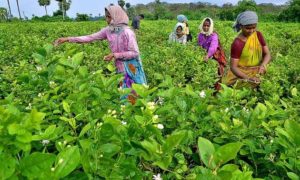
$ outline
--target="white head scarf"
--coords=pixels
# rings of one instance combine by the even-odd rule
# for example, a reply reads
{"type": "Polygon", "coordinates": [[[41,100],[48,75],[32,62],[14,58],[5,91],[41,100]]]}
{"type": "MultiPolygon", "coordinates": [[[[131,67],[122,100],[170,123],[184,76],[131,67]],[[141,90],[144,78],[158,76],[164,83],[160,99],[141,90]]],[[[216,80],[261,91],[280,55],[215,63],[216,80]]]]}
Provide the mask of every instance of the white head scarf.
{"type": "Polygon", "coordinates": [[[214,24],[212,19],[208,17],[204,18],[202,22],[199,26],[198,29],[199,27],[200,33],[207,35],[205,36],[207,36],[211,35],[213,32],[214,28],[214,24]],[[206,20],[209,20],[210,22],[210,26],[208,32],[204,32],[203,29],[203,25],[206,20]]]}
{"type": "Polygon", "coordinates": [[[177,23],[174,28],[173,32],[176,34],[177,34],[177,29],[178,27],[182,27],[182,31],[184,31],[184,29],[185,25],[182,23],[177,23]]]}

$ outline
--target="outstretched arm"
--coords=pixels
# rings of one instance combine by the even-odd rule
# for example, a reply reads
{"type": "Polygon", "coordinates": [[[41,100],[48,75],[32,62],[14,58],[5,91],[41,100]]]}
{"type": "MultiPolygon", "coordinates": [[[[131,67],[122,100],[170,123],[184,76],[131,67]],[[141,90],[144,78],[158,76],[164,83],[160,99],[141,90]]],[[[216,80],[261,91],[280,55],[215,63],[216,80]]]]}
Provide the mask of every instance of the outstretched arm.
{"type": "Polygon", "coordinates": [[[100,31],[96,33],[90,35],[74,37],[65,37],[57,39],[54,43],[55,46],[56,44],[56,46],[66,42],[79,43],[87,43],[97,40],[102,40],[107,38],[106,35],[106,33],[107,29],[105,28],[100,31]]]}

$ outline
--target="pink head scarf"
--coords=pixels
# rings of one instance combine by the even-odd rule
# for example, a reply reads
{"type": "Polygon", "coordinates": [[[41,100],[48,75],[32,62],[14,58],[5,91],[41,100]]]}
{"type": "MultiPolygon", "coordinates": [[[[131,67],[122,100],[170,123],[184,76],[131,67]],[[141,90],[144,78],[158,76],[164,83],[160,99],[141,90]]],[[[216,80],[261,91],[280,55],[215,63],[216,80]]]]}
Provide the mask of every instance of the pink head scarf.
{"type": "Polygon", "coordinates": [[[117,27],[123,26],[124,25],[128,25],[129,21],[129,19],[125,11],[118,5],[114,5],[106,7],[106,9],[109,13],[110,14],[112,19],[110,23],[110,26],[117,27]]]}

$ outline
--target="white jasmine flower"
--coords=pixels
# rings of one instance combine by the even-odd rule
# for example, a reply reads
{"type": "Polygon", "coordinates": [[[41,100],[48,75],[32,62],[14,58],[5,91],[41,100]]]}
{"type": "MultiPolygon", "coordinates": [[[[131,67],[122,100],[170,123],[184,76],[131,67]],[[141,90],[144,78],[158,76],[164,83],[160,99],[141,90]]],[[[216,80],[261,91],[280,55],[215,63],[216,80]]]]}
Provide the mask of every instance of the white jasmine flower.
{"type": "Polygon", "coordinates": [[[102,158],[103,156],[101,153],[100,157],[102,158]]]}
{"type": "Polygon", "coordinates": [[[42,140],[43,147],[44,146],[48,144],[49,144],[50,141],[48,140],[42,140]]]}
{"type": "Polygon", "coordinates": [[[205,98],[206,96],[206,94],[204,90],[202,90],[199,94],[199,95],[201,98],[205,98]]]}
{"type": "Polygon", "coordinates": [[[154,110],[155,108],[155,103],[153,102],[148,102],[147,105],[150,110],[154,110]]]}
{"type": "Polygon", "coordinates": [[[124,89],[121,87],[119,87],[118,90],[119,92],[124,93],[124,89]]]}
{"type": "Polygon", "coordinates": [[[54,81],[50,81],[49,84],[51,88],[53,88],[57,85],[56,84],[54,81]]]}
{"type": "Polygon", "coordinates": [[[276,156],[275,155],[271,153],[268,159],[272,162],[274,162],[274,160],[276,156]]]}
{"type": "Polygon", "coordinates": [[[44,96],[44,93],[40,93],[39,92],[38,97],[40,97],[40,98],[44,96]]]}
{"type": "Polygon", "coordinates": [[[127,123],[128,122],[122,121],[121,120],[122,125],[126,125],[127,123]]]}
{"type": "Polygon", "coordinates": [[[226,108],[225,110],[226,114],[229,110],[229,108],[226,108]]]}
{"type": "Polygon", "coordinates": [[[153,180],[163,180],[160,174],[158,173],[157,175],[153,175],[153,180]]]}
{"type": "Polygon", "coordinates": [[[24,109],[29,110],[33,109],[32,108],[32,106],[30,102],[27,107],[24,109]]]}
{"type": "Polygon", "coordinates": [[[157,128],[163,130],[161,129],[165,129],[164,128],[163,124],[157,124],[157,128]]]}
{"type": "Polygon", "coordinates": [[[111,108],[110,110],[109,108],[108,113],[111,114],[112,112],[111,108]]]}
{"type": "Polygon", "coordinates": [[[116,110],[113,110],[112,113],[112,115],[116,114],[116,110]]]}
{"type": "Polygon", "coordinates": [[[162,105],[163,105],[164,101],[164,99],[165,98],[159,97],[157,102],[157,104],[162,105]]]}
{"type": "Polygon", "coordinates": [[[126,106],[125,105],[121,105],[121,111],[125,111],[126,106]]]}
{"type": "Polygon", "coordinates": [[[245,107],[243,107],[243,111],[247,112],[248,114],[249,111],[250,110],[245,107]]]}
{"type": "Polygon", "coordinates": [[[158,115],[154,115],[153,118],[155,120],[159,119],[158,118],[158,115]]]}
{"type": "Polygon", "coordinates": [[[36,66],[37,71],[41,71],[42,69],[42,67],[40,66],[36,66]]]}
{"type": "Polygon", "coordinates": [[[51,169],[52,172],[56,170],[55,169],[53,166],[51,169]]]}

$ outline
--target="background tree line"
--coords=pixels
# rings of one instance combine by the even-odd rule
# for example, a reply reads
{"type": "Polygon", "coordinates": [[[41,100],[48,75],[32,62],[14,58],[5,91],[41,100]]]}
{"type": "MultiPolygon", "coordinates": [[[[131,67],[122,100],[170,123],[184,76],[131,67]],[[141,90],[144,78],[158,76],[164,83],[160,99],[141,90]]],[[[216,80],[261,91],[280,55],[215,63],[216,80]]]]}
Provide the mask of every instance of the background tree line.
{"type": "MultiPolygon", "coordinates": [[[[300,0],[290,0],[284,5],[276,5],[269,3],[256,4],[255,0],[241,0],[235,5],[230,3],[226,3],[221,6],[206,2],[188,3],[171,3],[161,2],[161,0],[154,0],[153,2],[146,4],[138,4],[133,6],[124,0],[118,0],[118,4],[126,10],[131,20],[135,15],[144,14],[146,19],[154,20],[161,19],[175,19],[178,14],[185,14],[190,20],[198,20],[208,16],[215,19],[226,20],[234,20],[239,12],[247,10],[252,10],[257,12],[261,21],[277,21],[300,22],[300,0]]],[[[58,4],[59,9],[54,12],[52,16],[48,16],[47,6],[49,6],[52,0],[38,0],[39,5],[45,9],[45,16],[39,17],[32,15],[32,20],[47,21],[57,21],[61,20],[68,21],[74,20],[67,16],[67,11],[71,8],[72,0],[55,0],[58,4]]],[[[6,21],[14,19],[11,12],[10,0],[7,0],[8,9],[0,7],[0,21],[6,21]]],[[[77,13],[75,20],[80,21],[97,20],[103,18],[100,14],[94,18],[92,15],[77,13]]],[[[21,13],[18,0],[16,0],[18,9],[19,19],[22,19],[21,13]]],[[[28,19],[24,14],[24,19],[28,19]]]]}

